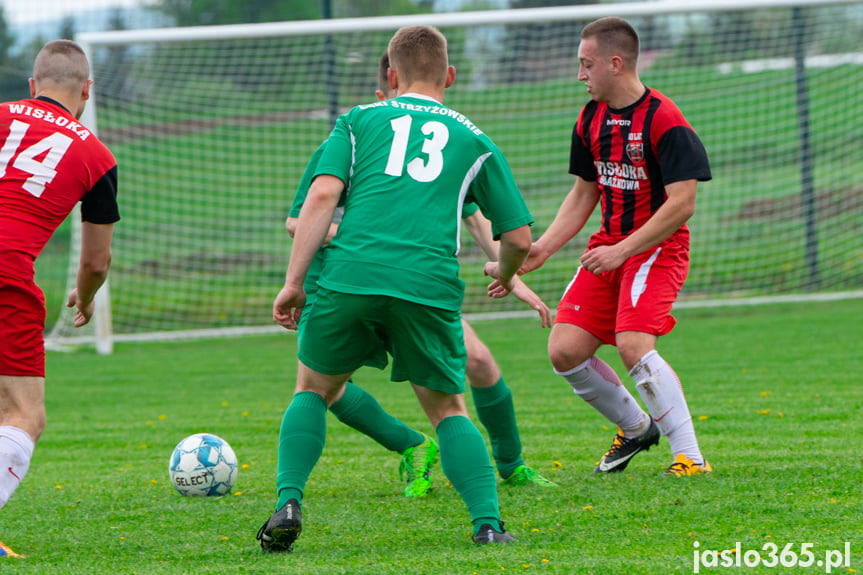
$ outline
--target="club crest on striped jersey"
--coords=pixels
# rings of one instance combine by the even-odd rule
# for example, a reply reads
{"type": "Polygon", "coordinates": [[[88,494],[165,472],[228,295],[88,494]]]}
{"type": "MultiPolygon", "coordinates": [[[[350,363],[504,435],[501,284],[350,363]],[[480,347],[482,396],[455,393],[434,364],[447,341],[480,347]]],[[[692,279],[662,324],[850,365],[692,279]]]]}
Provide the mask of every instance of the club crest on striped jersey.
{"type": "Polygon", "coordinates": [[[644,161],[643,141],[632,141],[628,142],[625,148],[626,153],[632,163],[636,164],[640,163],[644,161]]]}

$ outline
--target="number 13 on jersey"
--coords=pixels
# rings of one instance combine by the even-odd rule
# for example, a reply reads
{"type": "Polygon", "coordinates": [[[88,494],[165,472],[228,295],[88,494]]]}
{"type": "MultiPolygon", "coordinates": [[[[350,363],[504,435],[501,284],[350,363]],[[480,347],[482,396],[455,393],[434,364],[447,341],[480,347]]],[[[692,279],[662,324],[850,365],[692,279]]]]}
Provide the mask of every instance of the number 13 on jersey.
{"type": "MultiPolygon", "coordinates": [[[[428,156],[428,160],[424,161],[421,157],[414,158],[407,163],[407,172],[410,177],[419,182],[432,182],[440,175],[443,169],[444,160],[442,152],[449,139],[449,130],[443,123],[436,121],[428,121],[422,125],[421,130],[424,135],[429,136],[423,141],[422,153],[428,156]]],[[[408,114],[391,120],[391,126],[394,134],[385,173],[391,176],[398,177],[403,174],[413,118],[408,114]]]]}

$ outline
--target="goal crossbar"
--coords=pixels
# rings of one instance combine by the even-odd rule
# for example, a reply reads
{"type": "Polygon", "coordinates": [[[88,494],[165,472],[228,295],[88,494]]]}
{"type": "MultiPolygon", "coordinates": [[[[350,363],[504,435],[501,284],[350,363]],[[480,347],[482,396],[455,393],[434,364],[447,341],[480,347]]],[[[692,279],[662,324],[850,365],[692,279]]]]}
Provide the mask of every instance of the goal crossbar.
{"type": "Polygon", "coordinates": [[[367,31],[394,30],[404,26],[419,24],[441,27],[456,27],[472,25],[497,25],[587,20],[608,16],[628,17],[739,11],[781,7],[826,6],[859,3],[860,0],[724,0],[714,1],[692,0],[673,0],[662,2],[641,2],[477,11],[356,18],[328,19],[268,23],[223,25],[94,32],[76,34],[76,40],[84,44],[104,46],[159,42],[189,42],[289,36],[300,36],[343,33],[360,29],[367,31]]]}

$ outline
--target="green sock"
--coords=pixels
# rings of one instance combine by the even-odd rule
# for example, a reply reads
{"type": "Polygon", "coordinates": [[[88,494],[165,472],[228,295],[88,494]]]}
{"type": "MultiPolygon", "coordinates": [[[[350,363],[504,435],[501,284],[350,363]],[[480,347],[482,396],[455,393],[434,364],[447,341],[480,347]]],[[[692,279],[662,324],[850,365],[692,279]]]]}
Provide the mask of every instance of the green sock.
{"type": "Polygon", "coordinates": [[[499,527],[500,518],[496,480],[484,440],[476,427],[468,418],[461,416],[451,416],[443,419],[437,427],[441,464],[444,473],[468,506],[475,535],[482,524],[488,523],[499,527]]]}
{"type": "Polygon", "coordinates": [[[304,488],[312,470],[322,454],[326,438],[326,416],[327,406],[325,400],[315,392],[298,392],[285,412],[281,426],[279,440],[277,484],[278,496],[277,510],[286,504],[289,499],[295,499],[302,504],[304,488]]]}
{"type": "Polygon", "coordinates": [[[502,377],[494,386],[482,388],[478,387],[470,387],[479,419],[486,429],[488,433],[492,449],[492,454],[501,478],[507,478],[520,466],[524,464],[519,432],[516,421],[512,396],[510,389],[502,377]]]}
{"type": "Polygon", "coordinates": [[[389,450],[400,453],[423,442],[424,436],[384,410],[374,396],[349,381],[346,385],[344,394],[339,400],[330,406],[330,411],[342,422],[371,438],[389,450]]]}

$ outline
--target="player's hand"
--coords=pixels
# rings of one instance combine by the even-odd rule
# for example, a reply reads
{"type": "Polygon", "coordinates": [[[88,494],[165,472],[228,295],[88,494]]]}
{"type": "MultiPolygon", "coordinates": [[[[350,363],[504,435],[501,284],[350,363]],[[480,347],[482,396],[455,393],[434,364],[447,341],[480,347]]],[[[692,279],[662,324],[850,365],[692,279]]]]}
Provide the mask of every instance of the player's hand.
{"type": "Polygon", "coordinates": [[[551,327],[553,324],[552,314],[549,308],[542,299],[525,284],[518,276],[513,278],[513,287],[512,294],[520,300],[526,303],[533,309],[537,311],[541,319],[542,327],[551,327]]]}
{"type": "Polygon", "coordinates": [[[494,298],[501,298],[506,296],[513,290],[514,278],[510,278],[509,281],[505,282],[500,279],[499,266],[497,261],[488,261],[484,266],[483,274],[496,279],[488,285],[488,296],[494,298]]]}
{"type": "Polygon", "coordinates": [[[529,253],[518,272],[519,275],[525,274],[540,268],[546,261],[551,254],[546,252],[538,246],[537,242],[533,242],[529,253]]]}
{"type": "Polygon", "coordinates": [[[306,299],[306,295],[302,287],[297,288],[293,286],[285,285],[280,291],[274,302],[273,309],[273,317],[274,321],[283,327],[290,330],[296,330],[306,299]]]}
{"type": "Polygon", "coordinates": [[[76,307],[77,309],[74,321],[74,327],[79,328],[87,324],[93,316],[95,305],[94,300],[92,300],[86,304],[82,304],[78,298],[77,289],[73,289],[69,294],[66,306],[70,308],[76,307]]]}
{"type": "Polygon", "coordinates": [[[615,269],[624,263],[627,258],[626,254],[620,249],[618,245],[610,245],[608,246],[597,246],[584,253],[581,257],[581,264],[584,269],[596,275],[615,269]]]}
{"type": "Polygon", "coordinates": [[[485,276],[488,276],[496,279],[499,278],[499,265],[497,261],[489,261],[484,264],[483,272],[485,276]]]}

